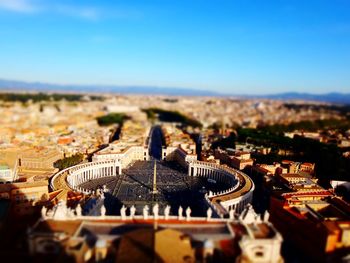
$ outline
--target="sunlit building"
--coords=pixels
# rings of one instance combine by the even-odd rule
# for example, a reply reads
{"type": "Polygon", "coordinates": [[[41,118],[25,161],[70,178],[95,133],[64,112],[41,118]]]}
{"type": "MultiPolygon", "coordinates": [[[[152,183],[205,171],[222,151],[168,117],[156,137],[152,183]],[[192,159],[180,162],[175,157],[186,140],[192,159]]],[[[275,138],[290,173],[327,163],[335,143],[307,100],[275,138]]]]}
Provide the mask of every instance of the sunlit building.
{"type": "Polygon", "coordinates": [[[41,148],[25,149],[20,151],[19,154],[18,158],[19,158],[18,164],[19,168],[24,169],[50,169],[54,168],[54,163],[58,160],[62,158],[63,158],[63,154],[59,151],[55,149],[43,148],[39,147],[41,148]]]}
{"type": "Polygon", "coordinates": [[[216,149],[215,152],[215,158],[219,159],[222,163],[226,164],[236,169],[241,170],[242,170],[247,167],[251,167],[253,164],[253,159],[252,161],[250,152],[239,151],[231,149],[221,150],[223,149],[216,149]]]}
{"type": "Polygon", "coordinates": [[[281,233],[285,239],[291,242],[307,255],[311,255],[313,259],[319,262],[339,262],[350,253],[350,206],[343,201],[326,193],[316,192],[318,193],[305,193],[283,196],[279,198],[275,197],[271,198],[271,221],[281,233]]]}
{"type": "Polygon", "coordinates": [[[0,184],[0,199],[10,200],[12,212],[17,215],[21,215],[32,214],[39,209],[44,205],[48,205],[50,198],[48,186],[48,181],[39,181],[37,182],[27,182],[7,184],[0,184]]]}
{"type": "Polygon", "coordinates": [[[145,212],[141,215],[136,215],[131,212],[127,215],[122,212],[122,216],[107,216],[103,206],[99,216],[83,216],[79,207],[72,209],[66,207],[64,203],[60,203],[51,210],[42,209],[42,219],[29,230],[28,241],[31,258],[45,260],[53,256],[64,261],[71,260],[77,262],[97,262],[107,260],[119,262],[227,262],[275,263],[283,262],[280,252],[282,240],[281,236],[268,220],[267,213],[262,220],[249,205],[238,218],[222,219],[212,219],[209,214],[205,217],[192,217],[187,212],[182,218],[161,213],[154,206],[151,215],[145,212]]]}

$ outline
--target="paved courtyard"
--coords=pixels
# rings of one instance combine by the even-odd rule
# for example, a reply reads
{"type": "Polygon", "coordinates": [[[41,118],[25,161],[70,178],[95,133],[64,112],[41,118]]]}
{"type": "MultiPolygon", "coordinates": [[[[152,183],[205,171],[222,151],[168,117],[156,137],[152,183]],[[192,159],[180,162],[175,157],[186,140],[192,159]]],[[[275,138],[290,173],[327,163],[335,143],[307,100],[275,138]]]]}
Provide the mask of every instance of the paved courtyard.
{"type": "Polygon", "coordinates": [[[205,216],[208,207],[204,199],[204,193],[209,190],[214,191],[219,191],[229,187],[219,183],[214,183],[208,182],[206,178],[188,176],[186,171],[175,162],[170,162],[156,161],[157,167],[157,194],[152,194],[153,185],[154,161],[137,161],[127,169],[123,170],[123,175],[96,179],[86,182],[80,185],[81,187],[95,190],[106,185],[108,192],[106,194],[105,205],[107,210],[107,214],[119,214],[119,210],[123,204],[128,207],[135,205],[137,209],[137,213],[141,214],[143,206],[147,204],[151,207],[155,203],[159,203],[161,214],[166,205],[170,205],[172,214],[176,215],[180,204],[184,209],[189,206],[192,211],[192,215],[199,216],[205,216]]]}

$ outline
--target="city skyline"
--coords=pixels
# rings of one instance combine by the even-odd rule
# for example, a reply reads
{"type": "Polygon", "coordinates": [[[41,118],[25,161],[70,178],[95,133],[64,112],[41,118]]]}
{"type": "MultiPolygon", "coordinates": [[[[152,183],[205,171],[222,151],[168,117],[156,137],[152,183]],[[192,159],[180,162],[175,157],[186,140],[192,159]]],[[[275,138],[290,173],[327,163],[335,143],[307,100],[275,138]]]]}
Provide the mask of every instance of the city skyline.
{"type": "Polygon", "coordinates": [[[126,262],[154,262],[319,263],[350,262],[350,73],[350,0],[62,0],[0,0],[0,262],[126,262]]]}
{"type": "Polygon", "coordinates": [[[349,258],[350,246],[350,180],[350,106],[304,100],[293,101],[205,96],[175,96],[132,94],[75,93],[69,89],[66,93],[44,92],[0,92],[2,115],[0,124],[0,259],[5,262],[46,262],[52,260],[59,262],[235,262],[247,263],[318,262],[341,262],[349,258]]]}
{"type": "Polygon", "coordinates": [[[0,66],[1,78],[23,81],[64,84],[177,87],[213,91],[226,94],[264,94],[279,93],[291,91],[317,93],[340,92],[349,92],[349,77],[346,71],[349,67],[350,43],[350,20],[348,16],[350,5],[345,1],[292,1],[272,1],[268,3],[233,1],[135,1],[131,4],[123,0],[112,4],[106,1],[60,1],[59,4],[41,0],[0,0],[0,56],[2,60],[0,66]]]}

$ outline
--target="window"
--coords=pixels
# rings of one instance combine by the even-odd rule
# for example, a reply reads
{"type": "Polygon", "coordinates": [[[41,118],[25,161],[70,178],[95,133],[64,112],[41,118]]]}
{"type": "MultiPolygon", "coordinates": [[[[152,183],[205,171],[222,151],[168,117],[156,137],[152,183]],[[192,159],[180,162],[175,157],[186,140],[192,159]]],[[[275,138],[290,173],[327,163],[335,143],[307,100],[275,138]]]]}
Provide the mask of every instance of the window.
{"type": "Polygon", "coordinates": [[[258,246],[253,248],[254,254],[256,258],[263,258],[264,256],[264,247],[262,246],[258,246]]]}

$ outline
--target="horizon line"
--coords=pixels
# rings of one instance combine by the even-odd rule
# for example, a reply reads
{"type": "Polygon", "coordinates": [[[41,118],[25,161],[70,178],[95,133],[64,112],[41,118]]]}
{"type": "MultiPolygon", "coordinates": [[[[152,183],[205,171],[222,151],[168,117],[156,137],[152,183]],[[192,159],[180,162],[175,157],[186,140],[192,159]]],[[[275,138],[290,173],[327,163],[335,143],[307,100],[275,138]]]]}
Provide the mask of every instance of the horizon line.
{"type": "MultiPolygon", "coordinates": [[[[126,92],[125,88],[126,89],[131,88],[145,89],[150,88],[154,88],[158,90],[162,89],[166,89],[168,91],[174,90],[183,91],[190,93],[198,92],[201,93],[210,93],[205,96],[214,96],[251,97],[272,96],[287,95],[289,94],[294,95],[305,95],[324,96],[332,94],[350,95],[350,92],[345,92],[333,91],[317,93],[302,92],[289,90],[290,91],[285,91],[265,93],[252,94],[242,93],[238,94],[226,92],[218,91],[214,91],[210,89],[204,89],[193,87],[184,87],[152,85],[148,85],[130,84],[126,85],[114,84],[95,84],[97,83],[88,84],[78,83],[80,84],[64,83],[60,83],[40,81],[33,81],[19,80],[0,78],[0,90],[13,89],[23,89],[29,91],[65,91],[60,88],[76,88],[81,90],[76,90],[69,92],[90,93],[119,93],[121,92],[110,90],[103,90],[99,91],[95,90],[84,90],[84,88],[92,89],[95,88],[115,88],[124,89],[122,93],[135,94],[143,94],[139,92],[126,92]],[[5,87],[1,82],[16,82],[12,88],[8,83],[5,87]],[[31,86],[39,85],[43,87],[19,87],[15,85],[33,85],[31,86]],[[57,86],[53,88],[49,86],[57,86]]],[[[195,96],[197,95],[190,95],[182,94],[178,96],[195,96]]],[[[170,95],[176,96],[176,94],[165,94],[170,95]]],[[[154,92],[156,93],[151,95],[157,95],[158,92],[154,92]]],[[[163,95],[161,91],[159,95],[163,95]]],[[[203,94],[201,94],[197,96],[203,96],[203,94]]],[[[149,92],[144,93],[149,95],[149,92]]]]}

